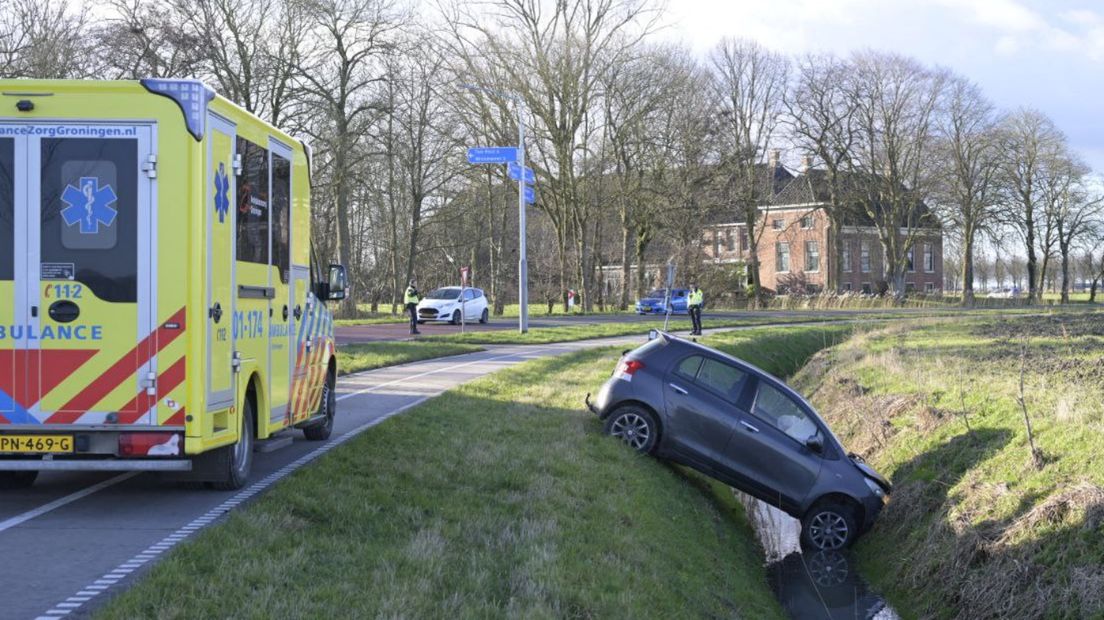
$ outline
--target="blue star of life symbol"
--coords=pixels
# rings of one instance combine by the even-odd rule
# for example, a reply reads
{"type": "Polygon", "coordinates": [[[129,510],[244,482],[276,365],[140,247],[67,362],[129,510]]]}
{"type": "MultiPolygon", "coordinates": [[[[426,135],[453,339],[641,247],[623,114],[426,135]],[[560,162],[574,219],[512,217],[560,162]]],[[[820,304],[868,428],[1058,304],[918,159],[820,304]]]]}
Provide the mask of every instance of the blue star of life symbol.
{"type": "Polygon", "coordinates": [[[229,209],[229,199],[228,195],[229,189],[229,181],[225,169],[224,163],[220,162],[216,173],[214,177],[215,192],[214,203],[215,209],[219,217],[219,222],[224,223],[225,217],[229,209]]]}
{"type": "Polygon", "coordinates": [[[99,233],[101,224],[107,227],[112,226],[118,211],[110,206],[117,201],[117,195],[110,185],[100,186],[98,177],[81,177],[78,186],[68,185],[61,198],[68,206],[60,212],[67,226],[80,225],[79,233],[88,235],[99,233]]]}

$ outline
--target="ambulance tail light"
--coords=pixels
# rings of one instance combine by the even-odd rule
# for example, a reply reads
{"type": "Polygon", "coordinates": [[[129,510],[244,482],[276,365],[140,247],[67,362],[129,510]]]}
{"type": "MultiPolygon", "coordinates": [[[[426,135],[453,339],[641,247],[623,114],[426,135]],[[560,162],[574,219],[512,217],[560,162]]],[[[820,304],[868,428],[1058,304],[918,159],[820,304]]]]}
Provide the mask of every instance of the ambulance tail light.
{"type": "Polygon", "coordinates": [[[119,455],[125,457],[152,456],[180,456],[182,452],[182,437],[180,433],[166,432],[122,432],[118,439],[119,455]]]}

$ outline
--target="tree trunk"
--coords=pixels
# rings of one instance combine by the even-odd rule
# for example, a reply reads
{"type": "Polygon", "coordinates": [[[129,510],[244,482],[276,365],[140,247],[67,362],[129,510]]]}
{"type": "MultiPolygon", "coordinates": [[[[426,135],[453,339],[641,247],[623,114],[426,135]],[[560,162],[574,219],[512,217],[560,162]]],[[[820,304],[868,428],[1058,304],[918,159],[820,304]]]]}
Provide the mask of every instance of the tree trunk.
{"type": "Polygon", "coordinates": [[[632,230],[630,225],[622,217],[622,229],[621,288],[618,305],[619,310],[624,311],[628,308],[629,298],[629,289],[631,274],[631,268],[630,264],[632,249],[632,230]]]}
{"type": "Polygon", "coordinates": [[[963,306],[971,307],[975,304],[974,283],[974,235],[972,230],[967,229],[965,233],[964,243],[962,253],[961,275],[963,296],[962,303],[963,306]]]}
{"type": "Polygon", "coordinates": [[[1061,288],[1060,303],[1064,304],[1068,304],[1070,300],[1069,294],[1070,292],[1070,276],[1069,243],[1064,240],[1060,240],[1059,244],[1061,256],[1061,288]]]}
{"type": "MultiPolygon", "coordinates": [[[[337,151],[334,155],[334,170],[335,174],[334,185],[336,197],[336,212],[338,223],[338,249],[339,261],[355,274],[358,266],[353,263],[351,249],[352,244],[349,217],[348,174],[347,168],[348,164],[346,154],[347,150],[346,145],[347,128],[344,122],[339,121],[337,129],[338,137],[337,151]]],[[[339,305],[338,312],[340,316],[355,317],[356,306],[353,297],[348,297],[339,305]]]]}

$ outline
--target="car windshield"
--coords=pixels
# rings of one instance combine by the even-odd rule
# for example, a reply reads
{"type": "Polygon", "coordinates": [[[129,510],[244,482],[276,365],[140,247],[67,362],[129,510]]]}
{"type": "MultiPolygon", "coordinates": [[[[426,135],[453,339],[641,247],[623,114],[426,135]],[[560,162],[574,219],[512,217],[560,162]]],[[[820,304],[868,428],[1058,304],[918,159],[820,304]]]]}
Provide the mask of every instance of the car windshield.
{"type": "Polygon", "coordinates": [[[648,293],[645,297],[648,298],[661,298],[665,297],[666,293],[666,289],[655,289],[648,293]]]}
{"type": "Polygon", "coordinates": [[[426,295],[426,299],[435,300],[455,300],[459,298],[460,294],[460,288],[454,287],[446,287],[444,288],[440,288],[433,291],[426,295]]]}

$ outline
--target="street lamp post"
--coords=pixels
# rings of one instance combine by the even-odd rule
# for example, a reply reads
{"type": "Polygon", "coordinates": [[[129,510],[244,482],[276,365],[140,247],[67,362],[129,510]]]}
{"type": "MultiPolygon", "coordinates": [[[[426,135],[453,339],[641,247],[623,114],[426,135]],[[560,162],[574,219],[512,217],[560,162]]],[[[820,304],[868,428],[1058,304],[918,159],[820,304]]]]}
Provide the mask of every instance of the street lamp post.
{"type": "Polygon", "coordinates": [[[465,84],[461,86],[468,90],[487,93],[513,101],[517,110],[518,138],[518,159],[517,163],[521,171],[518,180],[519,259],[518,270],[519,304],[519,333],[527,333],[529,325],[529,306],[526,236],[527,227],[526,218],[525,184],[525,153],[524,108],[522,98],[516,94],[497,91],[475,85],[465,84]]]}

